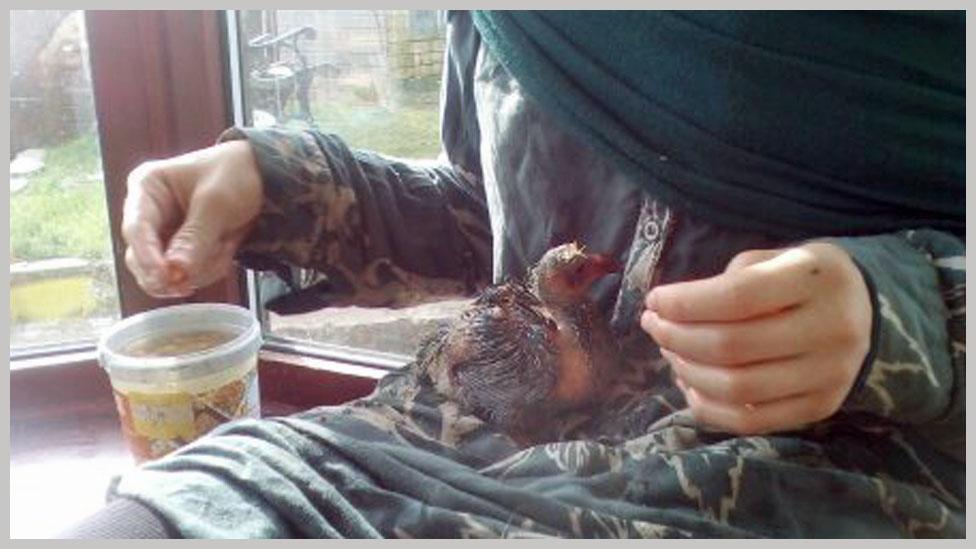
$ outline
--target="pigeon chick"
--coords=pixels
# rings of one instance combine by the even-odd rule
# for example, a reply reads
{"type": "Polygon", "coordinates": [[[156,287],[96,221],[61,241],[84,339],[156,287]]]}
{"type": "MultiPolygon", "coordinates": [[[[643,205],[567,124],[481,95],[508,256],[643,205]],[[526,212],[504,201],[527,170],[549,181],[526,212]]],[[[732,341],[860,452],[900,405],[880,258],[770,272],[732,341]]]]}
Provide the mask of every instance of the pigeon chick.
{"type": "Polygon", "coordinates": [[[602,393],[618,369],[619,353],[606,321],[587,294],[594,281],[618,269],[616,262],[602,255],[588,254],[576,242],[549,249],[530,271],[524,282],[512,280],[488,288],[453,322],[432,335],[421,348],[417,362],[420,371],[429,377],[438,391],[460,404],[463,410],[499,427],[521,442],[542,442],[555,438],[556,421],[561,414],[593,403],[602,393]]]}

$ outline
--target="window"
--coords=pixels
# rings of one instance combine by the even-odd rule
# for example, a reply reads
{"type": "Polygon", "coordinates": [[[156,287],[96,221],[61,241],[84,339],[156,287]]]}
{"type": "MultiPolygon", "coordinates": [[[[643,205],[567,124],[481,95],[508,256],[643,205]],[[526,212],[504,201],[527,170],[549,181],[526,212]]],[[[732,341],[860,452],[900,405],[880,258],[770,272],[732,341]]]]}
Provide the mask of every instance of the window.
{"type": "Polygon", "coordinates": [[[11,350],[46,345],[90,341],[119,317],[119,305],[93,101],[92,85],[83,13],[79,11],[34,10],[10,12],[11,73],[10,248],[10,324],[11,350]]]}
{"type": "MultiPolygon", "coordinates": [[[[137,163],[208,145],[229,123],[221,40],[221,13],[210,11],[11,11],[11,159],[14,176],[11,181],[11,305],[10,394],[11,538],[49,537],[104,505],[105,488],[112,476],[133,463],[123,443],[108,378],[94,360],[94,336],[115,318],[173,302],[153,299],[141,292],[122,264],[119,228],[126,176],[137,163]],[[27,307],[61,309],[60,317],[35,320],[14,314],[18,298],[27,307]],[[28,283],[38,283],[30,293],[18,294],[17,277],[28,283]],[[26,200],[40,189],[52,195],[26,200]],[[80,297],[87,306],[66,307],[80,297]],[[87,230],[101,235],[96,239],[84,237],[87,230]]],[[[362,394],[369,385],[357,378],[333,376],[337,383],[322,382],[322,372],[262,358],[263,374],[270,388],[262,397],[269,410],[291,410],[362,394]],[[329,387],[329,395],[315,394],[316,387],[329,387]],[[288,376],[305,375],[301,383],[292,383],[288,376]],[[306,389],[296,399],[291,387],[306,389]]],[[[244,302],[235,275],[198,293],[193,300],[244,302]]]]}
{"type": "MultiPolygon", "coordinates": [[[[440,153],[438,104],[445,43],[444,15],[435,11],[380,11],[372,10],[326,11],[256,10],[236,13],[244,124],[261,128],[274,125],[299,129],[310,128],[337,134],[351,146],[403,158],[432,159],[440,153]]],[[[266,330],[274,336],[318,344],[318,348],[342,353],[369,354],[371,362],[402,363],[415,353],[422,338],[442,320],[455,314],[466,301],[450,300],[401,309],[342,307],[295,315],[266,314],[266,330]]],[[[263,304],[284,292],[285,286],[271,274],[257,274],[256,283],[258,299],[263,304]]]]}

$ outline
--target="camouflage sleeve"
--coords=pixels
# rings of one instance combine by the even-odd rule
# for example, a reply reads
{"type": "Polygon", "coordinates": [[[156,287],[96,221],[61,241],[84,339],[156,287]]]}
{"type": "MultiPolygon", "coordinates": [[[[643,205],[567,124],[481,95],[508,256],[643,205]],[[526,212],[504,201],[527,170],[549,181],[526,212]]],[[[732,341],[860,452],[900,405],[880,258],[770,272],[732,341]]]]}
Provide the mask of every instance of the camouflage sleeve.
{"type": "Polygon", "coordinates": [[[237,257],[247,268],[276,271],[292,289],[317,306],[352,304],[364,306],[401,306],[422,301],[432,296],[468,295],[487,284],[491,275],[491,237],[488,214],[480,179],[445,163],[400,160],[349,148],[339,137],[312,131],[230,128],[219,140],[247,139],[252,145],[264,184],[264,201],[257,222],[237,257]],[[294,274],[297,269],[304,273],[301,280],[294,274]]]}
{"type": "Polygon", "coordinates": [[[831,239],[850,253],[864,274],[873,295],[874,313],[873,345],[859,378],[843,407],[844,411],[870,413],[913,428],[939,449],[956,458],[964,459],[965,447],[965,243],[946,233],[927,229],[906,231],[888,235],[831,239]]]}

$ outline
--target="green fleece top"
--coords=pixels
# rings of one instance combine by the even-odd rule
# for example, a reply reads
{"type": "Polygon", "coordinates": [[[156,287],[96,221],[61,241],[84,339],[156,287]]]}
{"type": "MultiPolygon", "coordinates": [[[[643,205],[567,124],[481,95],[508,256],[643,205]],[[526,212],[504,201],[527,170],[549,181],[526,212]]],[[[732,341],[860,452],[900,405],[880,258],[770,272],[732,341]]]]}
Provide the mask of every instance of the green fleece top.
{"type": "Polygon", "coordinates": [[[492,53],[542,108],[614,161],[654,195],[734,228],[764,230],[803,237],[830,234],[857,234],[923,227],[944,229],[961,236],[965,227],[965,12],[858,12],[478,11],[473,21],[492,53]]]}

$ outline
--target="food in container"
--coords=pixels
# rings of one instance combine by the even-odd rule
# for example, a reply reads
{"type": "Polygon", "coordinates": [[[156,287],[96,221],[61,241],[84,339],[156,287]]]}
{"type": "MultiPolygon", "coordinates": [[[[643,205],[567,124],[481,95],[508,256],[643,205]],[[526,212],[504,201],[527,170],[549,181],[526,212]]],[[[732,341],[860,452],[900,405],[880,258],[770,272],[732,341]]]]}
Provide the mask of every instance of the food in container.
{"type": "Polygon", "coordinates": [[[99,342],[99,361],[109,374],[124,436],[137,462],[159,457],[203,435],[221,423],[244,417],[260,417],[257,363],[258,351],[262,343],[260,326],[252,312],[238,306],[215,303],[197,303],[161,308],[135,315],[119,322],[99,342]]]}

